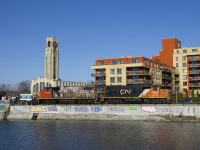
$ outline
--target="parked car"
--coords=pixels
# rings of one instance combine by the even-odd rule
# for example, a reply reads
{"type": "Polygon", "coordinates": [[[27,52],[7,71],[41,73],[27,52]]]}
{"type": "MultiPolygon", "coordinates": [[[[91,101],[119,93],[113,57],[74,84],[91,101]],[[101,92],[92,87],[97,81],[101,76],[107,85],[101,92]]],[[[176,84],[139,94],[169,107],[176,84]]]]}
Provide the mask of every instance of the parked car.
{"type": "Polygon", "coordinates": [[[193,102],[192,99],[184,99],[177,102],[181,103],[192,103],[193,102]]]}

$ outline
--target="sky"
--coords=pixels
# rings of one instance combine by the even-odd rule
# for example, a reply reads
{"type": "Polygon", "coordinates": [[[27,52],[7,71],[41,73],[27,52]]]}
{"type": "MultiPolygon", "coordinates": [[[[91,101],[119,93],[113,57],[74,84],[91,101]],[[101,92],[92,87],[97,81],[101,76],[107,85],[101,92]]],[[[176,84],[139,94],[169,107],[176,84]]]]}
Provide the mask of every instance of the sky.
{"type": "Polygon", "coordinates": [[[200,0],[120,0],[31,0],[1,0],[0,3],[0,57],[0,84],[15,84],[25,80],[31,80],[44,76],[44,59],[47,37],[56,37],[59,41],[59,53],[60,59],[59,64],[59,77],[63,80],[67,81],[86,82],[95,80],[90,74],[95,72],[90,67],[95,64],[95,59],[106,58],[116,58],[126,56],[142,56],[150,58],[154,55],[158,55],[162,47],[162,38],[178,38],[182,43],[182,47],[200,47],[200,8],[200,0]]]}

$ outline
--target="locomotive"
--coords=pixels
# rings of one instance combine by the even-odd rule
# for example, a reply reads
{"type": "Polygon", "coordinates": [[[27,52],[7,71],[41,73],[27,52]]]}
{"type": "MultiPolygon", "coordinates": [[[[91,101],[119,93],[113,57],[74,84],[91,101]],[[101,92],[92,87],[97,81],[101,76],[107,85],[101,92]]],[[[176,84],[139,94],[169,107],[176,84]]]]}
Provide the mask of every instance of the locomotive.
{"type": "Polygon", "coordinates": [[[39,91],[36,97],[38,101],[39,104],[53,103],[56,104],[64,103],[81,104],[100,104],[109,103],[120,104],[141,103],[170,103],[170,91],[167,89],[163,89],[159,86],[148,84],[139,84],[135,85],[114,85],[106,86],[104,90],[104,95],[100,97],[97,94],[95,89],[91,87],[47,87],[45,88],[41,91],[39,91]]]}

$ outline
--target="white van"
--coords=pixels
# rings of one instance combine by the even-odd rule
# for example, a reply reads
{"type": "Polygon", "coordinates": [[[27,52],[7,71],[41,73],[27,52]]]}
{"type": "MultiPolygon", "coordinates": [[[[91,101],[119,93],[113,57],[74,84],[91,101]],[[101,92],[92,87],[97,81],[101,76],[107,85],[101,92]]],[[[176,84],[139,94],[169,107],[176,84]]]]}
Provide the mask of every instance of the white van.
{"type": "Polygon", "coordinates": [[[33,96],[32,94],[20,94],[20,99],[19,99],[22,104],[32,104],[33,96]]]}

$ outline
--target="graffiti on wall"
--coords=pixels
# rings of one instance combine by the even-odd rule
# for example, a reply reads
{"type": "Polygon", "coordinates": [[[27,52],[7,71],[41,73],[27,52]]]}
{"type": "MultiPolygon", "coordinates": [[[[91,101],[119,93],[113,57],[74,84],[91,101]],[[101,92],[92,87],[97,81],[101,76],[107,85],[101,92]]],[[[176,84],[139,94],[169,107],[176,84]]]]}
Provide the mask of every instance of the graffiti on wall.
{"type": "Polygon", "coordinates": [[[37,112],[47,112],[47,110],[45,106],[33,106],[32,109],[32,111],[37,112]]]}
{"type": "Polygon", "coordinates": [[[156,112],[165,113],[173,112],[172,109],[171,109],[168,107],[156,107],[156,112]]]}
{"type": "Polygon", "coordinates": [[[88,112],[89,112],[89,108],[86,106],[75,106],[74,109],[75,112],[85,112],[83,113],[88,112]]]}
{"type": "Polygon", "coordinates": [[[115,112],[124,112],[125,108],[124,110],[124,107],[116,106],[112,106],[108,108],[110,108],[110,111],[115,112]]]}
{"type": "Polygon", "coordinates": [[[48,112],[57,112],[58,110],[56,106],[47,106],[46,108],[48,112]]]}
{"type": "Polygon", "coordinates": [[[146,106],[142,106],[142,112],[152,113],[157,111],[156,110],[154,107],[146,106]]]}
{"type": "Polygon", "coordinates": [[[64,106],[64,111],[73,111],[73,107],[71,106],[64,106]]]}
{"type": "Polygon", "coordinates": [[[23,112],[27,111],[27,106],[13,106],[13,111],[18,112],[23,112]]]}
{"type": "Polygon", "coordinates": [[[139,107],[137,106],[128,106],[128,110],[131,111],[138,111],[139,109],[139,107]]]}
{"type": "Polygon", "coordinates": [[[102,106],[91,106],[91,112],[102,112],[102,106]]]}
{"type": "Polygon", "coordinates": [[[32,109],[32,111],[37,112],[57,112],[58,110],[56,106],[33,106],[32,109]]]}

